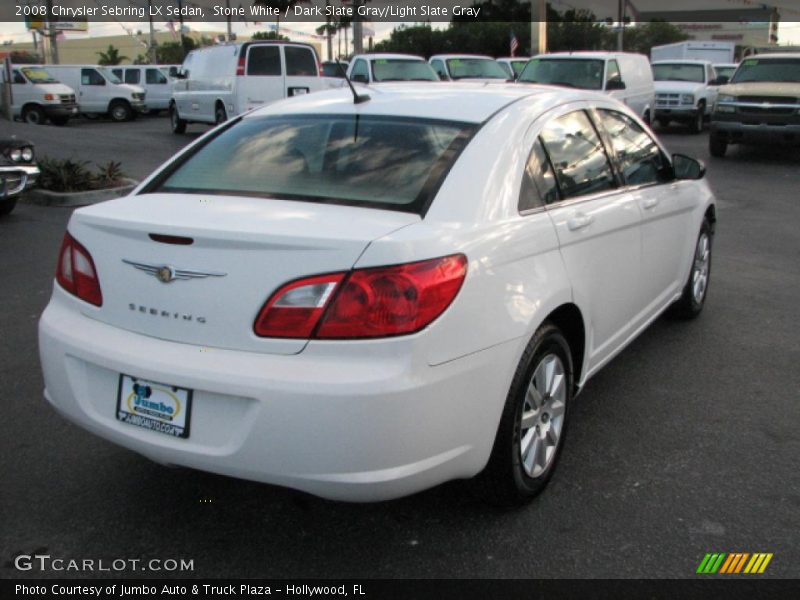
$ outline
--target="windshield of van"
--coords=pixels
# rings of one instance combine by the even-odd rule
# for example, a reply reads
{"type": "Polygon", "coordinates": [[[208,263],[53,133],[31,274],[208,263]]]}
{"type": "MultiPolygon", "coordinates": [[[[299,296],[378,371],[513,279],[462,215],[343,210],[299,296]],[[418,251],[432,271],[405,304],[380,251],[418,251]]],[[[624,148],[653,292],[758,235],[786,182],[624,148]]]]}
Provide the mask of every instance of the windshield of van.
{"type": "Polygon", "coordinates": [[[666,63],[662,64],[653,65],[653,75],[655,81],[678,81],[704,83],[705,79],[705,67],[701,64],[666,63]]]}
{"type": "Polygon", "coordinates": [[[398,81],[439,81],[439,77],[430,65],[422,60],[404,59],[376,59],[372,62],[373,80],[377,82],[398,81]]]}
{"type": "Polygon", "coordinates": [[[800,59],[792,58],[754,58],[746,59],[741,63],[730,83],[757,82],[800,82],[800,59]]]}
{"type": "Polygon", "coordinates": [[[59,81],[43,68],[31,67],[26,68],[21,68],[20,70],[31,83],[36,84],[44,84],[59,83],[59,81]]]}
{"type": "Polygon", "coordinates": [[[447,63],[450,76],[453,80],[473,78],[493,78],[507,80],[509,77],[506,71],[495,61],[491,59],[473,58],[460,58],[458,59],[447,59],[447,63]]]}
{"type": "Polygon", "coordinates": [[[118,76],[113,73],[111,69],[106,68],[102,67],[98,67],[97,70],[101,72],[106,79],[113,84],[121,84],[122,80],[118,76]]]}
{"type": "Polygon", "coordinates": [[[246,118],[208,141],[186,159],[160,176],[146,192],[160,192],[237,195],[316,202],[358,205],[421,213],[432,199],[452,165],[475,131],[475,125],[451,121],[386,116],[340,115],[293,115],[246,118]]]}
{"type": "Polygon", "coordinates": [[[722,77],[722,76],[726,77],[730,80],[736,70],[736,66],[721,66],[715,65],[714,68],[716,73],[718,77],[722,77]]]}
{"type": "Polygon", "coordinates": [[[561,59],[547,59],[535,58],[530,61],[520,75],[517,81],[546,84],[593,90],[601,90],[603,86],[603,79],[604,61],[596,59],[581,59],[577,58],[561,59]]]}

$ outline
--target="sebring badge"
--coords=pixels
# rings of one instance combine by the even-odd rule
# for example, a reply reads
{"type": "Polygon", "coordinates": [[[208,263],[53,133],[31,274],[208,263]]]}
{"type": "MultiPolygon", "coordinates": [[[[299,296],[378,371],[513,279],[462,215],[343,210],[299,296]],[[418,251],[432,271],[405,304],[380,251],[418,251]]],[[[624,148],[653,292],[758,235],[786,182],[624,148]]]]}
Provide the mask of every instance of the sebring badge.
{"type": "Polygon", "coordinates": [[[173,266],[135,262],[126,259],[122,259],[123,262],[154,276],[163,283],[169,283],[175,280],[186,280],[209,277],[221,277],[226,276],[226,273],[209,271],[202,271],[190,269],[178,269],[173,266]]]}

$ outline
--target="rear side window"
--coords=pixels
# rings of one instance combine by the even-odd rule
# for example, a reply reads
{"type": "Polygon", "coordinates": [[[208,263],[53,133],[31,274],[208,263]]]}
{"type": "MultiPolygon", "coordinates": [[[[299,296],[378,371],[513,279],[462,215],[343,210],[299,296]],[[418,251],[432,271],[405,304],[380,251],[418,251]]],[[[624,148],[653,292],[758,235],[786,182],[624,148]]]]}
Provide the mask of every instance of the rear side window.
{"type": "Polygon", "coordinates": [[[554,174],[548,158],[539,139],[536,139],[525,167],[521,189],[518,208],[520,212],[540,207],[544,204],[549,204],[558,200],[558,191],[554,174]]]}
{"type": "Polygon", "coordinates": [[[163,72],[159,69],[153,68],[147,68],[145,77],[146,81],[146,84],[150,85],[155,84],[167,84],[168,82],[167,78],[163,72]]]}
{"type": "Polygon", "coordinates": [[[475,130],[475,126],[457,122],[377,116],[337,115],[292,115],[246,119],[212,139],[184,162],[159,179],[147,192],[213,193],[360,205],[421,213],[432,199],[451,166],[475,130]]]}
{"type": "Polygon", "coordinates": [[[354,64],[351,74],[351,78],[352,80],[366,83],[369,82],[369,73],[367,63],[364,59],[358,59],[354,64]]]}
{"type": "Polygon", "coordinates": [[[287,76],[315,76],[319,73],[316,59],[312,51],[307,48],[291,46],[285,46],[286,72],[287,76]]]}
{"type": "Polygon", "coordinates": [[[250,47],[248,52],[247,69],[247,75],[254,76],[277,76],[281,75],[280,50],[278,46],[272,46],[261,45],[250,47]]]}
{"type": "Polygon", "coordinates": [[[631,119],[625,115],[616,111],[602,109],[598,111],[600,121],[607,132],[621,171],[626,183],[630,185],[644,185],[661,183],[670,180],[669,165],[661,150],[652,138],[637,124],[631,119]]]}
{"type": "Polygon", "coordinates": [[[617,62],[616,60],[609,60],[607,66],[606,83],[613,81],[620,81],[622,80],[617,62]]]}
{"type": "Polygon", "coordinates": [[[613,173],[603,146],[587,114],[583,111],[575,111],[552,121],[545,126],[540,136],[554,168],[562,199],[591,194],[616,187],[613,173]]]}
{"type": "Polygon", "coordinates": [[[438,59],[431,61],[431,65],[439,76],[441,78],[447,78],[447,73],[445,69],[444,64],[442,60],[438,59]]]}
{"type": "Polygon", "coordinates": [[[141,71],[138,69],[126,69],[125,72],[124,82],[130,84],[136,84],[140,83],[141,71]]]}

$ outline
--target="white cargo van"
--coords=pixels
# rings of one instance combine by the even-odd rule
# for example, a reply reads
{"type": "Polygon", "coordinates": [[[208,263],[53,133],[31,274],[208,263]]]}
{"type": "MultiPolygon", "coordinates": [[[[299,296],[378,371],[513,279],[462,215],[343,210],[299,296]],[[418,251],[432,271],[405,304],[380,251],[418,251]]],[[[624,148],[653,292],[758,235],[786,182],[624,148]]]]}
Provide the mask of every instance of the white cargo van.
{"type": "Polygon", "coordinates": [[[75,91],[71,88],[61,83],[44,68],[36,64],[26,66],[15,66],[12,71],[12,110],[13,118],[20,118],[27,123],[36,124],[44,124],[48,119],[55,125],[65,125],[70,118],[78,115],[78,108],[75,91]]]}
{"type": "Polygon", "coordinates": [[[123,83],[108,67],[93,65],[48,65],[46,69],[62,82],[76,90],[78,97],[79,112],[89,116],[108,115],[113,121],[127,121],[148,110],[145,102],[146,92],[141,87],[123,83]]]}
{"type": "Polygon", "coordinates": [[[646,122],[650,121],[655,103],[655,89],[650,64],[646,56],[641,54],[614,52],[564,52],[538,55],[532,58],[516,80],[521,83],[537,83],[601,91],[626,104],[646,122]]]}
{"type": "MultiPolygon", "coordinates": [[[[174,83],[172,99],[169,106],[172,129],[174,133],[183,133],[188,123],[199,122],[214,124],[281,99],[326,89],[326,80],[320,74],[319,62],[315,49],[308,44],[280,41],[256,41],[252,42],[224,44],[194,50],[188,54],[174,83]]],[[[336,86],[342,85],[337,79],[336,86]]]]}
{"type": "Polygon", "coordinates": [[[147,106],[150,114],[156,114],[162,110],[167,110],[172,96],[172,82],[164,71],[165,66],[159,65],[125,65],[110,68],[112,72],[126,84],[138,85],[146,91],[147,106]]]}

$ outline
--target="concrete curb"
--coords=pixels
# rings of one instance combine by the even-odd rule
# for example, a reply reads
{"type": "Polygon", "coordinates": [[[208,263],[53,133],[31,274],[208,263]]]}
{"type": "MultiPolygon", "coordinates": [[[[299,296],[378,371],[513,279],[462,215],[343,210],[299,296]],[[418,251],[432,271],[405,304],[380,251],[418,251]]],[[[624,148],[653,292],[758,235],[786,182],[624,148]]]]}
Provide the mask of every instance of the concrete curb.
{"type": "Polygon", "coordinates": [[[97,203],[126,195],[139,184],[136,180],[125,178],[126,185],[113,188],[80,192],[55,192],[36,188],[25,192],[20,199],[22,203],[56,207],[78,207],[97,203]]]}

